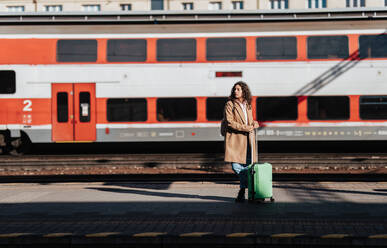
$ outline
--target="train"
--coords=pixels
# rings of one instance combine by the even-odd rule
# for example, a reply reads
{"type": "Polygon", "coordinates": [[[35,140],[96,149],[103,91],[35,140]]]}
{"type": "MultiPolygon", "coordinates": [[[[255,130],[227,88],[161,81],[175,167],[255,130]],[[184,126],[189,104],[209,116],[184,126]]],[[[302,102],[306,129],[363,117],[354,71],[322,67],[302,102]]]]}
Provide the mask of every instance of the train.
{"type": "Polygon", "coordinates": [[[25,23],[0,25],[0,146],[3,152],[21,153],[23,146],[32,143],[123,142],[134,142],[223,141],[219,130],[225,104],[235,81],[245,81],[251,89],[253,114],[260,124],[258,132],[259,141],[311,141],[320,140],[341,141],[364,140],[387,140],[387,18],[371,19],[330,19],[326,17],[309,20],[259,21],[193,23],[60,23],[25,23]]]}

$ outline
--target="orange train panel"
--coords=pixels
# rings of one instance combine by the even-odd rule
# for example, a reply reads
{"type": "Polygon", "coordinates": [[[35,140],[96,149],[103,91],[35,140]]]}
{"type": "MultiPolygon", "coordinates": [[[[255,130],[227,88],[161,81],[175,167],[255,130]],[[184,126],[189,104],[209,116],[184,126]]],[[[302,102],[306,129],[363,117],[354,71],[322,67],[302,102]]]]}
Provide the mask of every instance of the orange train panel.
{"type": "Polygon", "coordinates": [[[154,63],[158,61],[157,60],[156,57],[157,57],[156,53],[157,47],[156,49],[157,45],[156,46],[157,39],[155,38],[148,38],[147,41],[147,58],[146,62],[150,63],[154,63]]]}
{"type": "Polygon", "coordinates": [[[353,35],[348,35],[349,43],[349,56],[358,57],[359,55],[359,45],[358,41],[359,39],[359,35],[355,35],[357,34],[353,35]]]}
{"type": "Polygon", "coordinates": [[[22,99],[22,123],[25,125],[44,125],[51,124],[51,100],[49,99],[22,99]]]}
{"type": "Polygon", "coordinates": [[[206,97],[197,97],[197,121],[200,122],[205,122],[207,121],[206,116],[206,97]]]}
{"type": "Polygon", "coordinates": [[[52,84],[52,141],[74,141],[74,120],[73,91],[73,84],[71,83],[62,84],[63,83],[52,84]],[[58,107],[58,98],[60,94],[60,103],[58,107]],[[62,112],[58,115],[58,111],[62,112]]]}
{"type": "Polygon", "coordinates": [[[298,117],[297,122],[303,123],[308,122],[307,111],[307,97],[305,96],[301,96],[299,97],[298,98],[298,117]]]}
{"type": "Polygon", "coordinates": [[[152,122],[157,122],[157,98],[151,97],[153,98],[148,98],[147,101],[148,118],[148,122],[154,123],[152,122]]]}
{"type": "Polygon", "coordinates": [[[252,62],[256,60],[256,37],[246,37],[246,61],[251,62],[252,62]]]}
{"type": "Polygon", "coordinates": [[[360,111],[359,102],[360,96],[352,95],[353,96],[349,96],[350,100],[350,120],[353,121],[361,121],[360,116],[360,111]]]}
{"type": "Polygon", "coordinates": [[[96,141],[96,123],[95,84],[93,83],[79,83],[74,85],[74,141],[96,141]]]}
{"type": "Polygon", "coordinates": [[[98,39],[97,42],[98,45],[97,50],[97,62],[100,63],[107,63],[107,39],[98,39]]]}
{"type": "Polygon", "coordinates": [[[104,124],[108,123],[107,118],[107,99],[109,98],[96,98],[96,123],[104,124]]]}
{"type": "Polygon", "coordinates": [[[252,96],[252,100],[251,104],[252,110],[253,119],[256,120],[257,120],[257,116],[256,113],[257,115],[256,106],[257,97],[256,96],[252,96]]]}
{"type": "Polygon", "coordinates": [[[307,60],[307,36],[303,35],[304,36],[298,36],[297,39],[297,60],[302,60],[300,61],[307,60]]]}
{"type": "MultiPolygon", "coordinates": [[[[56,62],[56,49],[57,39],[41,39],[31,38],[29,39],[0,39],[0,64],[63,64],[63,62],[56,62]]],[[[157,62],[157,47],[156,43],[159,38],[147,38],[147,58],[145,62],[119,62],[128,64],[135,63],[139,64],[148,63],[195,63],[191,61],[175,62],[177,61],[163,62],[157,62]]],[[[307,35],[297,35],[297,51],[298,55],[296,60],[301,61],[340,61],[340,58],[326,59],[307,59],[307,35]]],[[[281,60],[266,60],[264,61],[256,59],[256,44],[255,39],[259,36],[245,36],[246,40],[246,59],[238,62],[262,62],[287,61],[281,60]]],[[[97,62],[66,62],[66,64],[103,64],[111,63],[106,61],[107,47],[107,42],[108,38],[102,38],[100,39],[95,39],[98,43],[98,57],[97,62]]],[[[216,62],[206,60],[206,37],[191,37],[197,40],[197,58],[196,63],[211,63],[216,62]]],[[[349,54],[353,54],[358,52],[359,44],[359,34],[348,34],[349,42],[349,54]]],[[[368,58],[365,60],[386,60],[386,58],[368,58]]],[[[234,61],[216,61],[218,63],[236,62],[234,61]]],[[[286,60],[290,62],[295,60],[286,60]]]]}
{"type": "Polygon", "coordinates": [[[0,64],[47,64],[56,63],[56,39],[0,39],[0,64]]]}
{"type": "Polygon", "coordinates": [[[200,38],[196,38],[197,44],[197,62],[206,62],[206,38],[202,38],[202,37],[200,38]]]}
{"type": "Polygon", "coordinates": [[[0,99],[0,124],[4,124],[3,125],[7,124],[8,120],[7,119],[7,114],[8,110],[7,105],[7,101],[10,101],[7,99],[0,99]]]}
{"type": "Polygon", "coordinates": [[[50,99],[0,99],[0,106],[2,106],[0,109],[0,124],[13,124],[36,125],[44,125],[51,124],[51,103],[50,99]]]}
{"type": "Polygon", "coordinates": [[[20,124],[21,122],[22,104],[22,100],[20,99],[0,99],[0,124],[20,124]]]}
{"type": "MultiPolygon", "coordinates": [[[[13,124],[30,125],[45,125],[52,124],[54,130],[59,125],[63,125],[66,123],[58,123],[57,119],[56,92],[67,92],[70,97],[73,90],[73,84],[58,84],[60,88],[53,84],[53,92],[52,101],[48,98],[30,99],[26,98],[20,99],[0,99],[0,125],[13,124]]],[[[93,126],[97,123],[102,124],[112,123],[107,121],[107,109],[106,105],[108,97],[95,99],[95,104],[91,103],[91,112],[95,119],[93,126]]],[[[350,95],[350,119],[344,122],[356,121],[371,122],[384,122],[384,120],[361,120],[359,116],[359,95],[350,95]]],[[[294,122],[306,124],[310,121],[307,116],[307,96],[298,96],[298,119],[294,122]]],[[[146,122],[135,122],[136,124],[147,123],[162,123],[157,120],[156,105],[157,98],[151,97],[147,98],[147,106],[148,118],[146,122]]],[[[214,122],[206,120],[206,101],[207,97],[197,97],[197,108],[198,117],[195,122],[214,122]]],[[[74,124],[79,123],[79,116],[74,121],[69,120],[74,117],[74,105],[75,101],[79,104],[79,100],[69,97],[69,116],[68,117],[69,133],[74,133],[74,124]]],[[[256,119],[256,101],[257,97],[253,96],[252,106],[254,119],[256,119]]],[[[91,91],[91,99],[95,94],[94,84],[81,84],[84,85],[93,85],[91,91]]],[[[268,122],[282,123],[293,122],[295,121],[270,121],[268,122]]],[[[61,131],[58,135],[67,136],[65,131],[61,131]]],[[[338,121],[332,120],[327,120],[327,122],[343,122],[343,120],[338,121]]],[[[56,136],[58,141],[65,141],[65,139],[59,139],[59,136],[56,136]]],[[[121,122],[124,123],[131,123],[129,122],[121,122]]],[[[73,138],[73,134],[70,136],[73,138]]]]}

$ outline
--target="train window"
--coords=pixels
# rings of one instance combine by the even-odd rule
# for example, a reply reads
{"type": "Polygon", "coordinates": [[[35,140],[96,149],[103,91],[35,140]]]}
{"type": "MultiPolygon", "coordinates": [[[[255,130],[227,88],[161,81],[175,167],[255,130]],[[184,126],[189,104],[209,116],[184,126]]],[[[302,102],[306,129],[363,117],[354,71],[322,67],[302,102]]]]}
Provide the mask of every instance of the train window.
{"type": "Polygon", "coordinates": [[[308,109],[307,115],[310,120],[344,120],[349,119],[349,98],[346,96],[310,96],[307,101],[308,109]]]}
{"type": "Polygon", "coordinates": [[[256,109],[257,116],[258,120],[263,121],[287,120],[296,120],[298,117],[298,100],[296,96],[291,96],[287,97],[261,97],[257,98],[256,103],[257,108],[256,109]]]}
{"type": "Polygon", "coordinates": [[[140,98],[113,98],[107,100],[107,118],[109,122],[130,122],[147,121],[147,104],[146,99],[140,98]]]}
{"type": "Polygon", "coordinates": [[[211,61],[234,60],[246,60],[246,38],[208,38],[206,43],[207,47],[207,60],[211,61]]]}
{"type": "Polygon", "coordinates": [[[16,92],[16,76],[15,71],[7,70],[2,70],[4,71],[0,71],[0,94],[12,94],[16,92]]]}
{"type": "Polygon", "coordinates": [[[361,35],[359,38],[359,44],[360,48],[359,49],[360,57],[363,58],[383,58],[387,57],[387,35],[385,34],[382,34],[378,35],[361,35]]]}
{"type": "Polygon", "coordinates": [[[160,61],[196,61],[196,39],[157,39],[157,60],[160,61]]]}
{"type": "Polygon", "coordinates": [[[348,36],[312,36],[307,39],[308,54],[308,58],[313,59],[320,59],[341,58],[347,58],[349,53],[348,48],[348,36]]]}
{"type": "Polygon", "coordinates": [[[146,47],[147,49],[147,41],[144,39],[115,39],[111,40],[108,40],[107,45],[107,60],[110,62],[145,62],[147,55],[146,47]]]}
{"type": "Polygon", "coordinates": [[[58,40],[57,45],[57,61],[60,62],[97,62],[97,40],[58,40]]]}
{"type": "Polygon", "coordinates": [[[226,103],[228,98],[226,97],[210,97],[212,98],[207,98],[206,103],[206,114],[207,120],[212,121],[218,121],[223,119],[224,109],[226,103]]]}
{"type": "Polygon", "coordinates": [[[90,109],[90,93],[88,92],[80,92],[79,95],[79,118],[80,122],[90,122],[90,114],[91,116],[90,109]]]}
{"type": "Polygon", "coordinates": [[[296,37],[262,37],[256,39],[256,55],[257,59],[267,60],[276,59],[280,60],[283,59],[297,59],[297,42],[296,37]]]}
{"type": "Polygon", "coordinates": [[[380,119],[387,119],[387,96],[361,96],[360,99],[360,118],[363,119],[375,120],[380,119]]]}
{"type": "Polygon", "coordinates": [[[61,123],[64,122],[68,122],[68,93],[66,92],[58,92],[57,95],[57,122],[61,123]]]}
{"type": "Polygon", "coordinates": [[[197,113],[196,100],[195,98],[161,98],[157,100],[157,117],[158,121],[195,121],[197,117],[197,113]]]}

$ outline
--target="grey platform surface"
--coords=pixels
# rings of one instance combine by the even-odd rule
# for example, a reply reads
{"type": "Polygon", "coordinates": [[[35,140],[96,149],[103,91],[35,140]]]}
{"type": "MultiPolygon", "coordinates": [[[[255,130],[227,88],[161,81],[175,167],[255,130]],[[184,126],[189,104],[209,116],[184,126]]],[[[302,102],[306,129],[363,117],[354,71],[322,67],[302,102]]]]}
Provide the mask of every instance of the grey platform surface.
{"type": "Polygon", "coordinates": [[[38,184],[0,184],[0,238],[11,238],[29,236],[52,237],[78,235],[86,237],[110,237],[114,236],[139,237],[169,235],[180,237],[202,237],[206,236],[239,237],[257,236],[264,237],[312,237],[342,239],[350,237],[372,239],[376,239],[387,244],[387,182],[274,182],[273,188],[276,201],[258,204],[233,202],[239,187],[238,182],[181,182],[159,183],[104,183],[62,183],[42,185],[38,184]]]}

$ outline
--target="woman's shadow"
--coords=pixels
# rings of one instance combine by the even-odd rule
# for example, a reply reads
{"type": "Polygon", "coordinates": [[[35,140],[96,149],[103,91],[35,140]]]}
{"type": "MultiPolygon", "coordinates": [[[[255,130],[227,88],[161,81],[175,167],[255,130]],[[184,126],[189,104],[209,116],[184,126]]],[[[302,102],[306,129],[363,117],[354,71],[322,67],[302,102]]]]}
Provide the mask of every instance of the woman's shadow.
{"type": "Polygon", "coordinates": [[[214,196],[206,196],[194,194],[174,193],[163,192],[149,191],[134,189],[126,189],[114,188],[92,187],[88,187],[87,189],[116,193],[131,194],[135,194],[147,196],[167,197],[172,198],[180,198],[193,199],[210,200],[228,202],[234,202],[234,198],[230,197],[214,196]]]}

